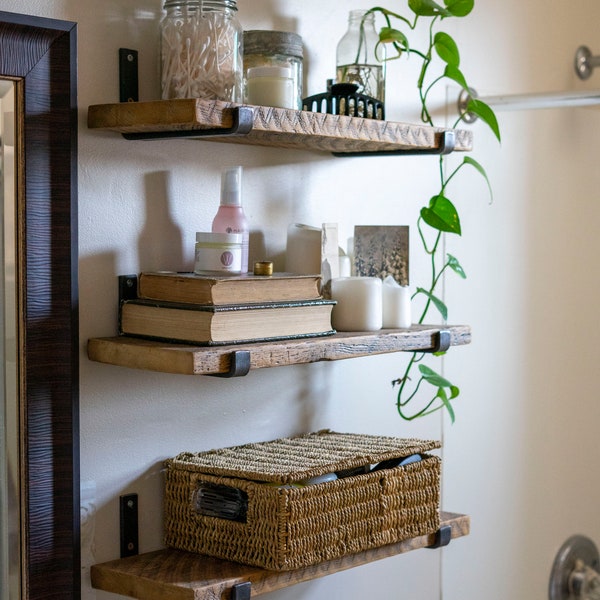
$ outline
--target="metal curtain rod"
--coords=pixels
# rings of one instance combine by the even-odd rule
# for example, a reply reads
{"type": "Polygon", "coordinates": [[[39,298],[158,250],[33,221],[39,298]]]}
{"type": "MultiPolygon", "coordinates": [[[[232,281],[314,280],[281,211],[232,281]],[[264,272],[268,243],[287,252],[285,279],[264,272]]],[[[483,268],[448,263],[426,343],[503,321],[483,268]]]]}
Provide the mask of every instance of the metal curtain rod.
{"type": "MultiPolygon", "coordinates": [[[[498,95],[480,98],[496,110],[520,110],[554,108],[589,106],[600,104],[600,89],[591,91],[571,92],[567,91],[559,92],[506,95],[498,95]]],[[[590,77],[595,67],[600,66],[600,56],[593,56],[589,48],[581,45],[576,52],[574,64],[575,70],[580,79],[584,80],[590,77]]],[[[458,109],[465,122],[471,123],[477,120],[477,116],[468,112],[466,108],[470,99],[478,98],[476,90],[470,89],[468,93],[462,89],[458,99],[458,109]]]]}

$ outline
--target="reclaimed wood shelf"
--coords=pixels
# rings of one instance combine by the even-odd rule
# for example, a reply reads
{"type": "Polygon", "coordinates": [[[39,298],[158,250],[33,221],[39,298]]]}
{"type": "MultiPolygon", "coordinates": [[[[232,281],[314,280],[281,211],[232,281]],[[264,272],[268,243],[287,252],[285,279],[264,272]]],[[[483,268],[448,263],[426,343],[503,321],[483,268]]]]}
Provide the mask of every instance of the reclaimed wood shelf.
{"type": "Polygon", "coordinates": [[[386,329],[375,332],[339,332],[332,336],[220,346],[194,346],[148,340],[126,336],[103,338],[90,338],[87,345],[88,356],[91,360],[118,366],[178,374],[201,375],[227,374],[231,372],[232,355],[243,350],[250,353],[250,369],[254,369],[347,359],[371,355],[408,351],[435,351],[441,331],[448,332],[450,346],[466,345],[472,340],[470,327],[462,325],[444,326],[414,325],[409,329],[386,329]]]}
{"type": "MultiPolygon", "coordinates": [[[[433,546],[436,541],[436,534],[430,534],[369,550],[332,561],[292,571],[272,571],[182,551],[170,549],[160,550],[91,566],[91,580],[93,588],[142,600],[208,600],[255,596],[289,587],[295,584],[325,576],[410,551],[433,546]],[[235,594],[236,586],[245,585],[245,594],[235,594]]],[[[470,528],[470,518],[466,515],[441,512],[441,526],[450,528],[452,539],[468,535],[470,528]]]]}
{"type": "Polygon", "coordinates": [[[210,140],[345,154],[362,153],[440,154],[452,151],[468,151],[472,149],[472,132],[464,130],[452,130],[421,125],[269,107],[244,105],[212,100],[181,99],[144,102],[133,102],[93,105],[88,108],[88,125],[90,129],[107,130],[120,133],[129,139],[140,139],[172,137],[202,137],[210,140]],[[444,150],[446,135],[452,133],[452,147],[444,150]],[[239,116],[247,121],[240,126],[239,116]]]}

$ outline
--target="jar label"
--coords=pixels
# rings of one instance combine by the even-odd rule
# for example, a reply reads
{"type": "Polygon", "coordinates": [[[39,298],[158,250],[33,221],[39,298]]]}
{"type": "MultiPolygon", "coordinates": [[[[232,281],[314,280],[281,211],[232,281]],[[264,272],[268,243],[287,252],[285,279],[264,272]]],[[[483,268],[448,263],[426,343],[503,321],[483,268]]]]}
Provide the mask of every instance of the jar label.
{"type": "Polygon", "coordinates": [[[237,245],[203,244],[196,244],[194,273],[200,273],[206,271],[221,271],[233,273],[240,273],[242,264],[242,249],[241,244],[237,245]]]}

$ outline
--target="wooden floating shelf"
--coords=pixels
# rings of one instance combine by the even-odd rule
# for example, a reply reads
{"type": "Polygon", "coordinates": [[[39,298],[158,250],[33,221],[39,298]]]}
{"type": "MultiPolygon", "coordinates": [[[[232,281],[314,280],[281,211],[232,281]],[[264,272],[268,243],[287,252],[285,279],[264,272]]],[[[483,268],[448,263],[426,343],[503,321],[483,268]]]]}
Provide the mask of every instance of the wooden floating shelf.
{"type": "Polygon", "coordinates": [[[248,351],[250,355],[250,369],[254,369],[347,359],[371,355],[408,351],[430,351],[435,348],[440,331],[449,331],[450,346],[466,345],[472,340],[470,327],[461,325],[444,327],[427,325],[414,325],[409,329],[387,329],[376,332],[341,332],[331,336],[271,342],[265,342],[218,346],[193,346],[182,344],[172,344],[123,336],[89,339],[87,347],[90,360],[119,366],[178,374],[201,375],[224,374],[230,372],[233,352],[248,351]]]}
{"type": "MultiPolygon", "coordinates": [[[[250,583],[252,597],[289,587],[295,584],[311,580],[389,557],[430,546],[435,543],[435,533],[406,540],[294,571],[271,571],[187,552],[170,549],[161,550],[91,566],[91,581],[94,588],[143,600],[210,600],[233,597],[232,591],[237,585],[250,583]]],[[[441,527],[450,526],[452,539],[468,535],[470,528],[470,518],[465,515],[441,512],[441,527]]]]}
{"type": "Polygon", "coordinates": [[[183,135],[191,137],[208,133],[217,136],[203,138],[219,141],[337,153],[365,153],[387,152],[414,153],[434,153],[443,145],[446,132],[453,131],[453,150],[458,151],[468,151],[472,149],[472,132],[464,130],[450,130],[428,126],[311,112],[260,106],[241,105],[228,102],[194,99],[182,99],[145,102],[131,102],[90,106],[88,110],[88,125],[90,129],[110,130],[127,136],[140,134],[149,137],[175,137],[183,135]],[[250,109],[250,132],[225,135],[217,135],[235,126],[235,117],[240,108],[250,109]]]}

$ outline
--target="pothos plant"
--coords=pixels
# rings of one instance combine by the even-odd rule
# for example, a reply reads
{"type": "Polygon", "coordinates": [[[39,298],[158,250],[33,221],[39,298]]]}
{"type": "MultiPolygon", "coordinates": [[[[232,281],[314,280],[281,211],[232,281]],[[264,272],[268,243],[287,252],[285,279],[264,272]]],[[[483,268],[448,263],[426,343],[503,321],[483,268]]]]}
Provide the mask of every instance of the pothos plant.
{"type": "MultiPolygon", "coordinates": [[[[380,6],[370,9],[367,13],[380,13],[387,24],[380,29],[378,46],[386,44],[386,61],[409,54],[419,57],[421,63],[417,86],[421,107],[421,119],[426,124],[435,126],[428,104],[431,91],[442,82],[452,81],[468,92],[470,88],[460,68],[460,56],[457,44],[449,34],[440,29],[446,19],[467,17],[474,7],[474,0],[443,0],[443,6],[432,0],[408,0],[409,18],[380,6]],[[424,19],[427,33],[427,46],[423,49],[413,48],[409,42],[409,36],[424,19]]],[[[454,168],[447,166],[448,157],[440,156],[438,168],[439,190],[420,211],[417,227],[422,246],[430,261],[430,273],[427,287],[418,287],[412,298],[423,295],[425,303],[417,323],[422,324],[432,308],[439,312],[444,321],[448,318],[448,308],[437,294],[437,289],[445,272],[452,272],[459,277],[466,278],[466,274],[457,258],[443,251],[442,239],[444,234],[461,235],[461,223],[456,205],[450,199],[450,185],[465,168],[474,168],[484,179],[491,197],[492,191],[487,174],[482,165],[471,156],[467,156],[454,168]]],[[[409,420],[428,415],[441,409],[446,409],[453,423],[455,418],[452,402],[459,394],[459,388],[433,369],[422,363],[425,354],[416,352],[411,355],[403,374],[391,383],[397,387],[397,409],[402,418],[409,420]],[[419,372],[413,377],[414,370],[419,372]]],[[[493,110],[483,101],[471,97],[465,109],[480,118],[500,141],[499,126],[493,110]]],[[[458,126],[464,115],[460,115],[452,127],[458,126]]]]}

